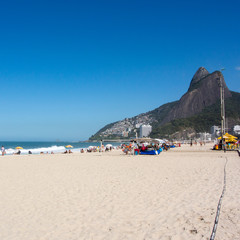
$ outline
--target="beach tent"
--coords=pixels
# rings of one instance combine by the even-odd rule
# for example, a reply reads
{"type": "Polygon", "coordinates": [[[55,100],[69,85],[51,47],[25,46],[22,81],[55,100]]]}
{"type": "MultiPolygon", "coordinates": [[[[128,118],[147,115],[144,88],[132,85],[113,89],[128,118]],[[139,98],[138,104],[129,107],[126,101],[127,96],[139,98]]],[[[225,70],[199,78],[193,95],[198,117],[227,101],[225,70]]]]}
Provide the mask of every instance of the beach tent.
{"type": "MultiPolygon", "coordinates": [[[[223,135],[223,138],[227,141],[232,141],[230,140],[237,141],[237,137],[234,136],[227,133],[223,135]]],[[[221,136],[217,139],[221,140],[222,138],[222,136],[221,136]]]]}

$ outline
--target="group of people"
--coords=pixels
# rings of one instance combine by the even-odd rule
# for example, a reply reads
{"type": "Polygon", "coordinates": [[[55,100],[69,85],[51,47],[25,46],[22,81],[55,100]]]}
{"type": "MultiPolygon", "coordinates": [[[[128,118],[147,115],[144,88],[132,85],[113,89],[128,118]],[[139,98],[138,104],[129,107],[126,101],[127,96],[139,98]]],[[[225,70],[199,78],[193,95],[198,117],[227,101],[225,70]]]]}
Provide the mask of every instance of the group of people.
{"type": "MultiPolygon", "coordinates": [[[[104,152],[112,151],[113,148],[114,150],[114,147],[106,145],[107,146],[102,145],[102,147],[96,146],[91,146],[86,149],[86,152],[102,152],[106,151],[104,152]]],[[[81,149],[80,152],[83,153],[84,153],[84,149],[81,149]]]]}
{"type": "Polygon", "coordinates": [[[69,154],[74,152],[70,151],[72,150],[67,150],[64,152],[62,153],[65,154],[69,153],[69,154]]]}
{"type": "MultiPolygon", "coordinates": [[[[2,155],[3,157],[6,153],[6,151],[3,145],[2,145],[1,149],[2,155]]],[[[12,153],[15,155],[20,155],[21,153],[21,152],[19,149],[18,152],[12,153]]]]}
{"type": "MultiPolygon", "coordinates": [[[[138,155],[139,153],[140,152],[155,150],[159,150],[161,146],[158,144],[156,143],[147,145],[143,144],[139,144],[135,141],[129,144],[130,145],[122,144],[121,147],[123,152],[127,154],[133,151],[136,152],[137,152],[138,155]]],[[[166,143],[165,146],[162,146],[165,150],[168,150],[166,143]]]]}

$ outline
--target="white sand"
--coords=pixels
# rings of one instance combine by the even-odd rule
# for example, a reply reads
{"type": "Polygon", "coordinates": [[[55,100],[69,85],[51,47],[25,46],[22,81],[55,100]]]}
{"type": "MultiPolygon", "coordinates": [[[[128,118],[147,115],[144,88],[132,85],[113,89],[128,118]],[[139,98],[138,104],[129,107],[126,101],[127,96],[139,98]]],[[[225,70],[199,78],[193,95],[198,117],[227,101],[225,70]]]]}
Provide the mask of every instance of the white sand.
{"type": "Polygon", "coordinates": [[[184,239],[209,239],[215,218],[217,204],[223,188],[223,172],[226,156],[228,160],[226,169],[227,177],[227,186],[222,205],[216,240],[240,239],[240,159],[235,152],[216,152],[208,150],[209,146],[202,147],[198,146],[185,146],[162,153],[158,156],[131,156],[123,155],[121,151],[117,151],[106,153],[91,153],[64,155],[0,156],[0,239],[7,240],[74,240],[91,239],[114,240],[127,239],[131,240],[184,239]]]}

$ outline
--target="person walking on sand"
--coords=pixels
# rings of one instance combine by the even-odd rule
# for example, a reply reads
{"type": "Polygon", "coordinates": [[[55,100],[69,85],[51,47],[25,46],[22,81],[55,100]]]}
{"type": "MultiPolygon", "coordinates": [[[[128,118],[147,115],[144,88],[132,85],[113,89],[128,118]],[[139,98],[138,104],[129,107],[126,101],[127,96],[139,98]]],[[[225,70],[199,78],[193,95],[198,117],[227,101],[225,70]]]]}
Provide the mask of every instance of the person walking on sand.
{"type": "Polygon", "coordinates": [[[4,146],[2,145],[1,149],[2,153],[2,156],[4,156],[5,152],[6,154],[4,146]]]}

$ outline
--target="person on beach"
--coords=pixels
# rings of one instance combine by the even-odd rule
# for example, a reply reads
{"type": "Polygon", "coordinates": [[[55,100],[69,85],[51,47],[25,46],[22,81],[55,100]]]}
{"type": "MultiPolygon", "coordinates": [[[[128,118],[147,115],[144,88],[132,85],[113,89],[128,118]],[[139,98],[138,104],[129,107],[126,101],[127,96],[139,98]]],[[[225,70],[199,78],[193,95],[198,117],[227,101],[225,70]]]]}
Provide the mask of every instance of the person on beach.
{"type": "Polygon", "coordinates": [[[14,153],[14,155],[20,155],[21,153],[20,149],[18,152],[14,153]]]}
{"type": "Polygon", "coordinates": [[[1,149],[2,153],[2,155],[3,157],[5,153],[6,154],[4,146],[2,145],[1,149]]]}
{"type": "Polygon", "coordinates": [[[226,143],[224,139],[222,145],[222,146],[225,153],[226,153],[226,143]]]}

